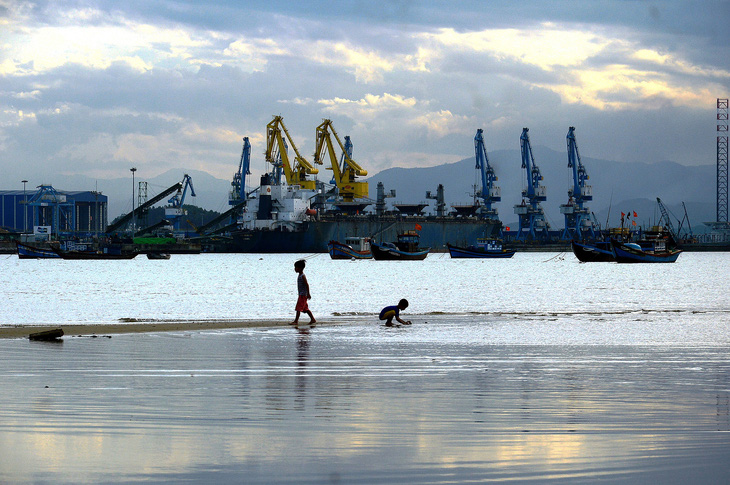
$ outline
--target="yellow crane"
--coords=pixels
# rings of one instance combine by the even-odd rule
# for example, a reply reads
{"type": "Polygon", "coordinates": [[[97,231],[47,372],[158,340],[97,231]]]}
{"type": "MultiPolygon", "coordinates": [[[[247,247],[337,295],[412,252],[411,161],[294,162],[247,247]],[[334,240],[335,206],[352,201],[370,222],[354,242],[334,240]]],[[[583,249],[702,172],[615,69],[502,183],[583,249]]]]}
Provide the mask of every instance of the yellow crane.
{"type": "Polygon", "coordinates": [[[316,181],[307,179],[307,175],[313,175],[319,172],[312,164],[302,157],[290,136],[284,124],[281,116],[275,116],[271,122],[267,125],[267,140],[266,161],[273,165],[282,167],[288,184],[293,185],[298,185],[305,190],[315,190],[316,186],[316,181]],[[296,155],[293,167],[290,162],[287,147],[287,139],[288,145],[292,147],[296,155]]]}
{"type": "Polygon", "coordinates": [[[316,163],[322,164],[325,157],[325,152],[329,156],[330,162],[330,167],[325,167],[333,171],[334,180],[340,194],[345,202],[351,202],[356,198],[364,198],[368,196],[368,183],[355,181],[358,176],[367,176],[367,171],[362,168],[352,159],[350,154],[341,141],[330,120],[326,119],[316,128],[316,147],[314,157],[316,163]],[[342,166],[338,161],[332,139],[333,135],[342,153],[342,166]]]}

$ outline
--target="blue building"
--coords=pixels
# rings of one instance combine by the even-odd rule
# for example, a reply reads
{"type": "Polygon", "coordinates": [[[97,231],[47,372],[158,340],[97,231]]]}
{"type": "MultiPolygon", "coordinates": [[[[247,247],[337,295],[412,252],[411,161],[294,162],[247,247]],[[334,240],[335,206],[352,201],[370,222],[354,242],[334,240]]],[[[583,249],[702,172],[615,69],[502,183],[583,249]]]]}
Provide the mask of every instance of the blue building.
{"type": "Polygon", "coordinates": [[[37,191],[26,191],[18,190],[0,191],[0,227],[11,232],[33,232],[34,227],[41,226],[50,226],[53,235],[72,235],[91,234],[103,232],[107,225],[107,213],[108,197],[96,191],[58,191],[49,185],[40,185],[37,191]]]}

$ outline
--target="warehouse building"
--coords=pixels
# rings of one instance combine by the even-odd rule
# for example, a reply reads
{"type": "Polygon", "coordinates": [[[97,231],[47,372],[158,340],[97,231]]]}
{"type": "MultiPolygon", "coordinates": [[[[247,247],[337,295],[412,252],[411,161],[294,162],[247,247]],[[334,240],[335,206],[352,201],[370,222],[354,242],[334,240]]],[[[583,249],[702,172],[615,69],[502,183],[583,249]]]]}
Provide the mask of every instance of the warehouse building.
{"type": "Polygon", "coordinates": [[[50,230],[52,235],[77,235],[92,234],[104,231],[107,225],[107,213],[108,197],[96,191],[59,191],[48,185],[41,185],[34,192],[18,190],[0,191],[0,227],[10,232],[25,233],[50,230]]]}

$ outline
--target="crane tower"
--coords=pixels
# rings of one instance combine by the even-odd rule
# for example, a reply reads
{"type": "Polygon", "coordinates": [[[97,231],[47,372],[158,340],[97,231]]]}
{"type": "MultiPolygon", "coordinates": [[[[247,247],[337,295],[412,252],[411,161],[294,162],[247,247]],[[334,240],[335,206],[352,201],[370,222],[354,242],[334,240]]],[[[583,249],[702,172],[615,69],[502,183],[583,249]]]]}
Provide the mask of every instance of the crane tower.
{"type": "Polygon", "coordinates": [[[584,206],[584,202],[592,200],[592,187],[585,184],[589,177],[581,161],[573,127],[570,127],[567,135],[568,167],[572,168],[573,186],[568,192],[569,198],[568,203],[560,205],[560,210],[565,216],[565,228],[561,237],[564,240],[574,239],[579,240],[586,238],[594,239],[596,235],[596,225],[590,214],[590,210],[584,206]]]}
{"type": "Polygon", "coordinates": [[[544,211],[540,203],[546,200],[546,187],[539,184],[543,178],[537,165],[535,164],[528,133],[529,128],[524,128],[520,138],[522,161],[522,168],[526,169],[527,187],[522,192],[522,203],[514,206],[514,210],[519,219],[518,240],[549,240],[549,225],[545,218],[544,211]]]}
{"type": "Polygon", "coordinates": [[[498,212],[497,208],[492,206],[492,204],[501,200],[501,189],[494,183],[498,180],[494,171],[489,162],[483,135],[483,129],[478,129],[474,139],[475,146],[476,168],[480,170],[482,183],[482,190],[478,195],[483,202],[480,212],[480,216],[485,219],[493,219],[498,220],[498,212]]]}

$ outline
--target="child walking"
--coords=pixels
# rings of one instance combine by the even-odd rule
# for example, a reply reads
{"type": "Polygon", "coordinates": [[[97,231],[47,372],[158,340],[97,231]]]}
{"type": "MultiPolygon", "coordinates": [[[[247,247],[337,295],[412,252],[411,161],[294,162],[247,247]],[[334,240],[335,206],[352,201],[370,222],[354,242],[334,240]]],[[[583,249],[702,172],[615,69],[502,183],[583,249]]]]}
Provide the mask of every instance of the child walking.
{"type": "Polygon", "coordinates": [[[310,324],[316,323],[316,321],[308,307],[308,301],[311,297],[308,283],[305,274],[304,276],[305,260],[299,260],[294,263],[294,268],[298,275],[297,279],[298,297],[295,308],[296,312],[295,319],[289,324],[297,326],[301,312],[306,313],[310,318],[310,324]]]}

